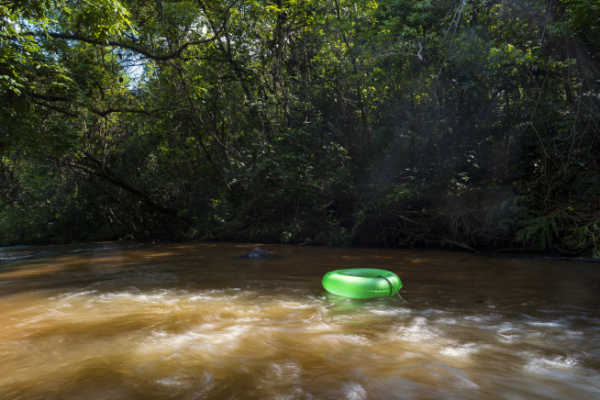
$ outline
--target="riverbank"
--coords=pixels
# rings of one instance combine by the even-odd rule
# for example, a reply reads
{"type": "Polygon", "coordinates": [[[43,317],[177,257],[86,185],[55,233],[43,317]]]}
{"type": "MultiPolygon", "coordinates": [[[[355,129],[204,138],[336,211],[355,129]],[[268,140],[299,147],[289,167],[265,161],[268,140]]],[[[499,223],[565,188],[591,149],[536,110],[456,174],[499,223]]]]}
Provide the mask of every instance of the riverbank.
{"type": "MultiPolygon", "coordinates": [[[[0,247],[0,264],[25,260],[31,260],[44,257],[50,257],[62,254],[95,253],[107,251],[132,249],[174,244],[233,244],[247,247],[248,251],[257,246],[267,250],[271,246],[283,245],[279,243],[236,242],[220,241],[174,240],[153,241],[116,241],[96,242],[56,245],[27,246],[23,245],[16,246],[0,247]]],[[[548,252],[534,251],[530,249],[507,249],[500,251],[489,251],[481,252],[458,247],[448,249],[442,247],[434,248],[430,247],[411,249],[423,251],[427,250],[440,251],[447,251],[458,254],[465,253],[471,253],[487,257],[495,258],[561,261],[586,262],[600,262],[600,258],[595,258],[590,254],[586,256],[565,256],[555,252],[548,252]]],[[[291,245],[292,247],[325,248],[329,247],[333,248],[358,249],[372,250],[383,249],[382,247],[370,246],[366,247],[362,246],[345,247],[325,246],[313,243],[300,243],[291,245]]],[[[242,253],[233,255],[238,257],[242,253]]]]}

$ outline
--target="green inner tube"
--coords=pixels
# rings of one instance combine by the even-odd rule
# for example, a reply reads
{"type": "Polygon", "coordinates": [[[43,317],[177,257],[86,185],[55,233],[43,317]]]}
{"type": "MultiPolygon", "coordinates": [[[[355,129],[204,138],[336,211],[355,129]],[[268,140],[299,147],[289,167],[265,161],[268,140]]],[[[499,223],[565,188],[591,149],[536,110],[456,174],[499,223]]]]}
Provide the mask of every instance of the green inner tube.
{"type": "Polygon", "coordinates": [[[390,282],[397,292],[402,286],[400,278],[395,274],[387,270],[367,268],[358,268],[352,269],[337,270],[329,272],[323,277],[322,284],[327,291],[333,294],[354,298],[365,299],[363,298],[386,297],[393,295],[395,292],[390,286],[390,282]]]}

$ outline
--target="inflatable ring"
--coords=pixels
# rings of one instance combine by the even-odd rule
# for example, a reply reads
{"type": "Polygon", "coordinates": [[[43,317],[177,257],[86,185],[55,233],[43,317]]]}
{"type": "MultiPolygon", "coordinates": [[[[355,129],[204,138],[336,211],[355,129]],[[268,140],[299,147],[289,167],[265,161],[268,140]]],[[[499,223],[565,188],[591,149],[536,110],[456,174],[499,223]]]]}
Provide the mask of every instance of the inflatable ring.
{"type": "Polygon", "coordinates": [[[337,270],[329,272],[323,277],[322,284],[325,289],[330,293],[343,296],[362,299],[366,298],[383,297],[387,297],[392,295],[402,287],[401,279],[395,274],[382,269],[362,268],[352,269],[337,270]]]}

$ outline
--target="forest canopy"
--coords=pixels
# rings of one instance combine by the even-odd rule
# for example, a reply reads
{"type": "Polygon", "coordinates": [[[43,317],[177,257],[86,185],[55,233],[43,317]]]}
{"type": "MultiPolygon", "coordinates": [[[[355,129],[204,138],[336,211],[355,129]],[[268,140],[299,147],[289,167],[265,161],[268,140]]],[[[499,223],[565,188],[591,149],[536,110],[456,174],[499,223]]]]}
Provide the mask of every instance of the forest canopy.
{"type": "Polygon", "coordinates": [[[127,239],[199,239],[403,247],[457,247],[481,250],[529,249],[600,256],[600,2],[591,0],[184,0],[180,1],[104,0],[0,0],[0,245],[127,239]]]}

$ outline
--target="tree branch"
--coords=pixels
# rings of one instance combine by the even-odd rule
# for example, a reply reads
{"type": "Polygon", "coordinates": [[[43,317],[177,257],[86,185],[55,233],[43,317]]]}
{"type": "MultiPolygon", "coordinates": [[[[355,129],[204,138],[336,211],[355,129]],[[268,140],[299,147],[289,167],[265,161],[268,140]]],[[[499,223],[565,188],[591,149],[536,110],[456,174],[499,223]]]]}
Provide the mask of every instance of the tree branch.
{"type": "Polygon", "coordinates": [[[174,51],[168,54],[156,54],[133,44],[129,43],[112,40],[106,42],[96,39],[83,36],[79,34],[75,34],[52,32],[27,32],[22,35],[28,35],[41,37],[46,35],[56,39],[73,40],[94,45],[111,46],[127,49],[142,55],[156,61],[165,61],[179,57],[182,52],[188,47],[207,43],[216,40],[219,36],[221,29],[218,29],[213,37],[206,39],[195,41],[186,42],[174,51]]]}
{"type": "Polygon", "coordinates": [[[88,153],[84,153],[87,159],[98,166],[102,170],[96,170],[82,165],[70,163],[68,166],[78,169],[92,175],[97,176],[125,190],[142,201],[145,204],[151,208],[166,214],[168,214],[184,220],[189,221],[189,219],[180,216],[176,210],[169,207],[164,207],[156,203],[149,198],[149,196],[118,178],[106,171],[102,163],[89,154],[88,153]]]}
{"type": "Polygon", "coordinates": [[[65,109],[60,108],[43,102],[37,101],[33,98],[33,103],[39,106],[41,106],[60,113],[73,118],[77,118],[77,114],[72,113],[65,109]]]}
{"type": "Polygon", "coordinates": [[[135,109],[123,108],[125,109],[114,108],[110,108],[106,110],[100,110],[90,107],[89,110],[93,113],[102,117],[106,117],[108,115],[112,113],[129,113],[146,114],[148,117],[157,112],[166,110],[166,108],[162,108],[151,110],[135,109]]]}
{"type": "Polygon", "coordinates": [[[29,96],[35,98],[47,101],[69,101],[72,100],[68,97],[55,96],[43,94],[36,93],[28,90],[23,91],[29,96]]]}

